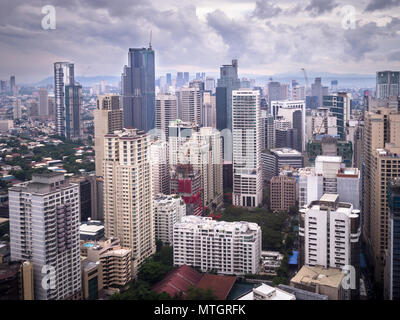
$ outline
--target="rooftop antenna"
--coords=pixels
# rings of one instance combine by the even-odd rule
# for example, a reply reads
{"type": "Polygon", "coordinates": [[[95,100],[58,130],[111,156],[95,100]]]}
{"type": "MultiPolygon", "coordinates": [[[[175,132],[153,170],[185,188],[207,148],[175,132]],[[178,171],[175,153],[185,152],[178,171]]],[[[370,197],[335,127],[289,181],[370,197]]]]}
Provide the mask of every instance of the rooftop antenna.
{"type": "Polygon", "coordinates": [[[150,38],[149,45],[149,49],[152,50],[151,42],[152,38],[152,30],[150,30],[150,38]]]}

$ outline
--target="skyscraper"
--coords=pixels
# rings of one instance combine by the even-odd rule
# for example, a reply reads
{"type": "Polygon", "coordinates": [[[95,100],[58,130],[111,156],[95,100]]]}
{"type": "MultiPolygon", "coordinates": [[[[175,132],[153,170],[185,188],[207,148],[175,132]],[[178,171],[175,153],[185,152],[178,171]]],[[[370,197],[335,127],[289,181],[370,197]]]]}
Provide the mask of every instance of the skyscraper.
{"type": "Polygon", "coordinates": [[[400,71],[382,71],[376,73],[376,97],[379,99],[385,99],[391,96],[400,96],[400,71]]]}
{"type": "Polygon", "coordinates": [[[104,136],[107,134],[111,134],[115,131],[122,130],[123,124],[123,118],[121,104],[121,97],[118,95],[107,94],[109,95],[100,95],[97,100],[97,109],[93,111],[94,119],[94,124],[95,160],[96,176],[103,176],[104,143],[104,136]]]}
{"type": "Polygon", "coordinates": [[[400,130],[400,113],[383,108],[374,113],[367,112],[365,118],[365,126],[363,154],[365,167],[364,168],[364,219],[363,234],[369,249],[368,253],[375,268],[375,280],[382,285],[384,278],[385,253],[388,245],[388,222],[389,218],[388,213],[387,184],[388,180],[400,176],[400,130]]]}
{"type": "Polygon", "coordinates": [[[55,84],[54,88],[56,115],[56,130],[57,134],[68,139],[79,138],[82,133],[81,108],[82,102],[82,87],[78,84],[75,83],[74,76],[74,64],[67,62],[56,62],[54,65],[54,78],[55,84]]]}
{"type": "Polygon", "coordinates": [[[262,201],[262,175],[261,152],[261,125],[260,102],[260,94],[258,90],[241,89],[232,91],[232,116],[233,154],[233,204],[238,206],[257,207],[262,201]]]}
{"type": "Polygon", "coordinates": [[[16,185],[9,189],[11,260],[29,260],[33,262],[34,270],[34,287],[35,299],[42,300],[58,300],[74,298],[79,298],[81,293],[81,264],[79,240],[80,196],[79,185],[71,183],[65,179],[63,173],[51,173],[47,174],[34,174],[31,181],[16,185]],[[43,283],[49,283],[47,288],[43,283]]]}
{"type": "Polygon", "coordinates": [[[133,258],[132,267],[133,278],[137,275],[138,269],[145,259],[155,253],[154,215],[153,208],[153,189],[149,148],[150,144],[149,137],[146,133],[137,129],[124,129],[124,130],[105,135],[104,150],[104,202],[105,232],[107,237],[114,237],[120,239],[121,245],[131,249],[133,258]]]}
{"type": "Polygon", "coordinates": [[[199,125],[201,124],[202,116],[201,118],[203,103],[203,92],[197,85],[192,87],[184,87],[178,90],[177,93],[179,115],[179,119],[185,122],[190,122],[199,125]]]}
{"type": "Polygon", "coordinates": [[[150,45],[149,49],[143,48],[130,48],[128,54],[128,66],[125,65],[121,80],[122,86],[122,91],[124,122],[124,128],[135,128],[147,132],[155,127],[155,54],[150,45]]]}
{"type": "Polygon", "coordinates": [[[156,100],[155,117],[156,117],[155,124],[155,128],[161,131],[158,135],[164,134],[165,141],[168,141],[168,128],[170,121],[178,119],[178,107],[177,96],[174,94],[159,94],[156,96],[156,100]]]}
{"type": "Polygon", "coordinates": [[[227,128],[232,131],[232,91],[240,88],[240,80],[238,77],[238,60],[232,60],[232,65],[223,65],[220,69],[220,78],[217,80],[216,97],[217,129],[221,131],[227,128]]]}
{"type": "Polygon", "coordinates": [[[39,115],[42,116],[46,116],[49,114],[48,109],[48,93],[46,89],[45,88],[41,88],[39,91],[39,115]]]}

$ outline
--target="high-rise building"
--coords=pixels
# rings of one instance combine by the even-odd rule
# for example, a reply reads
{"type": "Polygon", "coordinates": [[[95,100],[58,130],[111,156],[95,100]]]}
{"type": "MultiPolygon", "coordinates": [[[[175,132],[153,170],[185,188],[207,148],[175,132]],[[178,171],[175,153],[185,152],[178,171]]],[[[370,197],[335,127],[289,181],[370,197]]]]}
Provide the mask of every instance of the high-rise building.
{"type": "Polygon", "coordinates": [[[173,230],[174,224],[179,223],[186,214],[186,205],[181,197],[177,195],[172,195],[156,194],[154,201],[155,231],[156,240],[160,240],[165,245],[173,245],[173,230]]]}
{"type": "Polygon", "coordinates": [[[41,88],[39,91],[39,115],[42,116],[46,116],[49,114],[48,109],[48,93],[46,89],[45,88],[41,88]]]}
{"type": "Polygon", "coordinates": [[[232,91],[232,116],[233,154],[233,204],[239,206],[257,207],[262,201],[262,175],[261,152],[261,123],[260,100],[260,95],[258,90],[241,89],[232,91]]]}
{"type": "Polygon", "coordinates": [[[166,84],[168,87],[172,86],[172,80],[171,73],[167,73],[166,76],[166,84]]]}
{"type": "Polygon", "coordinates": [[[79,138],[82,133],[81,106],[82,106],[82,87],[78,84],[75,83],[74,76],[74,64],[67,62],[56,62],[54,65],[54,78],[55,84],[54,88],[55,100],[56,128],[57,135],[70,139],[79,138]]]}
{"type": "Polygon", "coordinates": [[[376,97],[379,99],[385,99],[391,96],[400,96],[400,71],[381,71],[376,73],[376,97]]]}
{"type": "Polygon", "coordinates": [[[21,100],[22,99],[16,98],[13,105],[13,119],[16,120],[21,119],[22,117],[21,100]]]}
{"type": "Polygon", "coordinates": [[[215,79],[211,77],[207,77],[205,80],[205,90],[207,91],[211,91],[211,93],[215,93],[215,79]]]}
{"type": "Polygon", "coordinates": [[[216,128],[216,96],[211,94],[211,92],[209,92],[205,91],[204,93],[203,91],[203,99],[202,114],[202,118],[201,122],[203,126],[216,128]]]}
{"type": "Polygon", "coordinates": [[[387,192],[387,184],[388,180],[400,176],[400,129],[400,113],[386,108],[381,108],[376,113],[368,112],[365,115],[364,146],[363,148],[364,174],[363,178],[364,182],[363,193],[364,198],[363,233],[369,251],[367,251],[375,270],[375,281],[382,284],[384,279],[385,249],[386,251],[388,246],[389,224],[387,192]]]}
{"type": "Polygon", "coordinates": [[[160,131],[157,135],[163,140],[168,141],[168,127],[170,122],[174,120],[178,119],[178,109],[177,96],[174,94],[160,94],[156,96],[156,107],[155,111],[156,117],[156,129],[160,131]]]}
{"type": "Polygon", "coordinates": [[[332,116],[336,117],[337,123],[336,128],[337,126],[337,135],[340,140],[346,140],[346,133],[345,129],[346,125],[346,113],[347,99],[342,96],[337,94],[327,96],[323,96],[323,106],[329,108],[329,111],[332,116]]]}
{"type": "Polygon", "coordinates": [[[232,60],[232,65],[223,65],[220,69],[220,77],[217,81],[216,96],[217,125],[217,129],[221,131],[227,128],[232,131],[232,91],[240,88],[240,80],[238,77],[238,60],[232,60]]]}
{"type": "Polygon", "coordinates": [[[152,139],[150,147],[150,159],[152,171],[153,186],[153,190],[154,194],[170,194],[170,168],[169,164],[168,147],[168,142],[160,139],[152,139]]]}
{"type": "Polygon", "coordinates": [[[305,91],[305,87],[303,86],[296,86],[292,88],[292,100],[305,100],[306,98],[305,91]]]}
{"type": "Polygon", "coordinates": [[[155,54],[150,45],[149,49],[143,48],[130,48],[128,54],[128,66],[125,65],[121,80],[122,86],[122,97],[124,128],[135,128],[147,132],[155,127],[155,54]]]}
{"type": "Polygon", "coordinates": [[[15,76],[13,75],[11,76],[10,77],[10,90],[13,94],[16,88],[15,76]]]}
{"type": "Polygon", "coordinates": [[[175,86],[177,89],[182,87],[184,86],[184,82],[183,73],[181,72],[177,72],[177,74],[175,86]]]}
{"type": "Polygon", "coordinates": [[[291,127],[295,133],[295,137],[293,142],[293,146],[287,146],[302,152],[305,150],[306,140],[306,108],[304,100],[292,101],[286,100],[284,101],[271,101],[271,112],[275,119],[279,117],[291,123],[291,127]]]}
{"type": "Polygon", "coordinates": [[[278,82],[270,81],[268,84],[268,103],[270,110],[271,108],[271,103],[272,101],[276,101],[281,99],[281,95],[280,97],[281,91],[280,86],[281,86],[280,82],[278,82]]]}
{"type": "Polygon", "coordinates": [[[274,118],[272,115],[268,115],[266,111],[267,110],[261,110],[261,118],[262,124],[261,122],[262,132],[262,147],[263,151],[265,149],[269,150],[270,149],[275,148],[275,133],[274,118]]]}
{"type": "Polygon", "coordinates": [[[203,272],[208,272],[212,270],[222,274],[233,274],[237,275],[252,274],[257,274],[260,269],[261,247],[261,229],[256,223],[215,221],[207,217],[186,216],[179,222],[174,225],[173,245],[174,251],[174,265],[178,266],[185,265],[199,268],[203,272]]]}
{"type": "Polygon", "coordinates": [[[203,103],[203,93],[201,89],[196,86],[191,87],[183,87],[177,91],[178,109],[179,119],[185,122],[189,122],[194,123],[200,126],[202,117],[201,118],[203,103]]]}
{"type": "Polygon", "coordinates": [[[104,136],[107,134],[111,134],[117,130],[122,130],[123,126],[123,112],[121,106],[121,97],[118,95],[107,94],[109,95],[100,95],[97,100],[97,108],[93,111],[94,119],[94,124],[95,160],[96,176],[103,176],[104,143],[104,136]]]}
{"type": "Polygon", "coordinates": [[[388,182],[387,190],[388,196],[389,219],[388,248],[386,257],[385,280],[384,287],[385,299],[394,300],[400,300],[400,178],[396,178],[388,182]]]}
{"type": "Polygon", "coordinates": [[[262,165],[263,177],[265,181],[269,181],[274,176],[278,176],[280,169],[285,168],[293,168],[295,169],[304,167],[304,160],[302,154],[296,150],[287,148],[276,148],[269,150],[264,150],[261,154],[262,165]]]}
{"type": "Polygon", "coordinates": [[[124,130],[105,135],[104,150],[104,211],[106,236],[120,239],[121,245],[132,250],[132,274],[134,278],[137,274],[138,269],[145,259],[152,255],[155,251],[154,219],[153,204],[153,194],[149,148],[150,144],[149,137],[146,133],[137,129],[124,129],[124,130]]]}
{"type": "Polygon", "coordinates": [[[315,161],[315,167],[298,168],[299,200],[299,208],[306,206],[312,202],[318,200],[324,194],[338,194],[340,202],[352,203],[354,209],[360,209],[361,200],[360,197],[360,178],[361,180],[360,171],[356,168],[345,168],[342,164],[342,158],[338,156],[318,156],[315,161]]]}
{"type": "Polygon", "coordinates": [[[79,185],[71,183],[65,179],[63,173],[51,173],[47,174],[34,174],[31,181],[26,182],[16,185],[9,189],[10,227],[11,260],[32,260],[34,271],[34,292],[36,300],[57,300],[79,298],[81,293],[81,279],[79,237],[80,207],[79,185]],[[47,282],[48,286],[42,284],[47,282]]]}
{"type": "Polygon", "coordinates": [[[282,175],[280,176],[275,176],[271,178],[270,185],[270,209],[273,211],[287,211],[296,204],[296,179],[292,177],[282,175]]]}
{"type": "Polygon", "coordinates": [[[356,288],[352,290],[353,297],[356,297],[359,287],[360,246],[360,236],[361,232],[360,219],[360,211],[353,208],[352,203],[339,202],[337,194],[324,194],[319,200],[311,202],[306,208],[300,210],[300,215],[299,232],[301,247],[301,254],[304,258],[304,264],[312,267],[317,266],[321,266],[325,268],[338,268],[342,269],[346,266],[350,266],[354,267],[356,288]]]}

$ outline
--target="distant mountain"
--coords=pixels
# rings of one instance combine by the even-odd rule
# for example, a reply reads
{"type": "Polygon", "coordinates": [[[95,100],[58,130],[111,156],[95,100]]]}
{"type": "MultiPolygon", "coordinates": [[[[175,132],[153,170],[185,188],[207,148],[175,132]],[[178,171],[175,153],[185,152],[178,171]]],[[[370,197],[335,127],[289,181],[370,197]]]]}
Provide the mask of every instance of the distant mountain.
{"type": "MultiPolygon", "coordinates": [[[[78,76],[74,78],[79,83],[84,86],[92,86],[99,83],[103,80],[104,80],[109,84],[118,84],[118,83],[121,79],[120,77],[116,76],[96,76],[90,77],[78,76]]],[[[41,86],[54,85],[54,77],[50,76],[36,83],[30,85],[35,86],[41,86]]]]}

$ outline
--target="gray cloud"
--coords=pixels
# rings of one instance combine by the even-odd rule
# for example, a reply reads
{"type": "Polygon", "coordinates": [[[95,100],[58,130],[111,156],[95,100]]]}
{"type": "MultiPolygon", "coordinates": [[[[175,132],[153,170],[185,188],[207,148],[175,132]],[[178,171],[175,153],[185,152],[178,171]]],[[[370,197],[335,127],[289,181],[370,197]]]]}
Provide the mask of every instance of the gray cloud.
{"type": "Polygon", "coordinates": [[[390,9],[392,8],[400,5],[400,0],[371,0],[371,1],[367,6],[365,10],[366,12],[370,11],[370,12],[378,10],[390,9]]]}
{"type": "Polygon", "coordinates": [[[268,1],[262,0],[256,2],[256,7],[253,13],[253,16],[262,19],[270,18],[276,16],[282,12],[282,9],[274,4],[273,4],[268,1]]]}
{"type": "Polygon", "coordinates": [[[305,9],[305,11],[309,11],[312,15],[317,16],[333,10],[338,4],[333,0],[312,0],[309,4],[305,9]]]}

